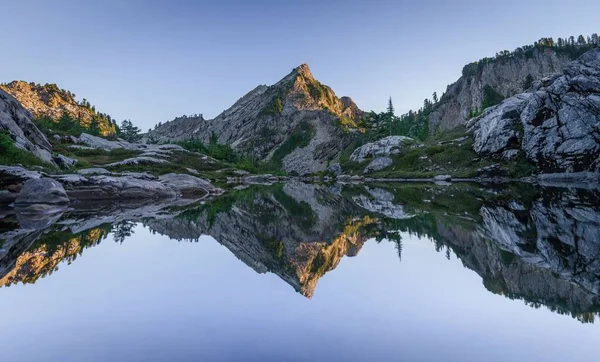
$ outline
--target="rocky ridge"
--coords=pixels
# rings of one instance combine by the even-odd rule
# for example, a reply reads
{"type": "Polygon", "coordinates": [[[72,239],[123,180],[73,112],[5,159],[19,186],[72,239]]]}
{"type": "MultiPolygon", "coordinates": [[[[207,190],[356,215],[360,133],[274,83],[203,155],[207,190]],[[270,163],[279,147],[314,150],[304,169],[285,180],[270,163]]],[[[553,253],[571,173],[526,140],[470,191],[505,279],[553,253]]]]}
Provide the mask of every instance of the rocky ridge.
{"type": "Polygon", "coordinates": [[[259,86],[240,99],[230,108],[211,120],[205,120],[202,116],[194,118],[186,117],[163,124],[148,134],[147,139],[153,142],[169,142],[182,139],[197,138],[206,144],[213,133],[217,138],[219,143],[228,145],[241,152],[265,161],[276,160],[285,171],[301,174],[306,174],[325,170],[329,161],[334,160],[350,141],[349,129],[355,129],[355,124],[363,114],[349,97],[338,98],[330,88],[320,83],[314,78],[307,65],[303,64],[272,86],[259,86]],[[301,137],[305,142],[297,142],[301,137]]]}
{"type": "Polygon", "coordinates": [[[21,81],[14,81],[9,83],[0,85],[0,89],[2,89],[14,97],[28,110],[37,118],[45,116],[57,121],[64,113],[68,114],[71,118],[80,120],[82,126],[89,128],[93,118],[97,119],[100,134],[104,135],[115,134],[116,132],[115,126],[109,116],[96,112],[94,108],[90,105],[77,102],[73,93],[59,88],[54,84],[47,84],[43,85],[21,81]]]}

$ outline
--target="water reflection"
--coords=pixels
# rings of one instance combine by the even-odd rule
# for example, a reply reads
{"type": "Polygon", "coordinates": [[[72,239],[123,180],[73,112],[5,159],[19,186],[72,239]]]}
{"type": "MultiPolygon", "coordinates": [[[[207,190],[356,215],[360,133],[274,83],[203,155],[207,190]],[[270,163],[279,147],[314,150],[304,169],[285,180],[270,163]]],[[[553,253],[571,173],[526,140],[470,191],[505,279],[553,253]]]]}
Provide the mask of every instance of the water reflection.
{"type": "Polygon", "coordinates": [[[105,206],[85,205],[51,214],[43,219],[25,212],[4,211],[0,224],[0,287],[18,283],[33,283],[57,270],[61,262],[70,263],[83,254],[84,250],[110,238],[119,243],[125,242],[138,222],[152,231],[178,241],[197,241],[203,235],[210,235],[258,273],[273,273],[309,299],[313,296],[319,279],[337,266],[344,256],[357,256],[367,239],[394,243],[398,258],[402,257],[402,231],[433,240],[436,250],[447,254],[455,253],[466,267],[480,275],[486,290],[513,299],[519,299],[536,308],[544,306],[558,313],[570,315],[582,322],[593,322],[600,309],[600,193],[596,190],[510,185],[491,187],[464,184],[442,185],[317,185],[292,182],[271,186],[254,186],[230,192],[212,201],[200,204],[130,204],[105,206]]]}

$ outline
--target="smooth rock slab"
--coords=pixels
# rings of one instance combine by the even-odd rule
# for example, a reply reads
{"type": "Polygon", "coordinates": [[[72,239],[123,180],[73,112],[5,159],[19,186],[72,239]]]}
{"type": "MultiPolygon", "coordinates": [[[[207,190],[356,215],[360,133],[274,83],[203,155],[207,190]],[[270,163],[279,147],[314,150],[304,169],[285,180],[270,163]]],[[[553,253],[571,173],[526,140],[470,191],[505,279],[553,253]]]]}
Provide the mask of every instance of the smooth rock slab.
{"type": "Polygon", "coordinates": [[[209,181],[187,174],[179,174],[169,173],[171,174],[166,174],[159,177],[160,182],[170,187],[185,196],[192,196],[207,195],[213,193],[221,193],[222,190],[214,187],[209,181]]]}

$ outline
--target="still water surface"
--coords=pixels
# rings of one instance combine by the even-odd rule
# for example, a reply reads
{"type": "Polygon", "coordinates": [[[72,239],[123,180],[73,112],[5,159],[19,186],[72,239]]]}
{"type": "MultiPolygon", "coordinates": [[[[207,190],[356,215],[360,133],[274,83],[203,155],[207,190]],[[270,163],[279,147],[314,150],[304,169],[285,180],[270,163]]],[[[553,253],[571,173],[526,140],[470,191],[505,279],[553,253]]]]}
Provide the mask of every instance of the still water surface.
{"type": "Polygon", "coordinates": [[[469,186],[320,186],[293,183],[271,187],[256,187],[231,193],[211,202],[184,206],[142,205],[70,210],[52,220],[37,220],[7,211],[1,224],[0,287],[0,359],[4,361],[339,361],[533,361],[592,361],[600,357],[600,330],[597,319],[599,292],[600,210],[597,191],[558,188],[494,189],[469,186]]]}

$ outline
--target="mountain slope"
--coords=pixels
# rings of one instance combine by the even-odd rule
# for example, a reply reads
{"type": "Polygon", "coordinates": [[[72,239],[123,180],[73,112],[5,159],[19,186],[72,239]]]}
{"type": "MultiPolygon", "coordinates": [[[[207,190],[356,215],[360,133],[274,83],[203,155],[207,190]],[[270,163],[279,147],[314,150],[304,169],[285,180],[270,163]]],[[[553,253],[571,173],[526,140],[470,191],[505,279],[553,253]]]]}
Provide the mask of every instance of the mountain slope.
{"type": "Polygon", "coordinates": [[[116,133],[115,124],[109,115],[96,112],[95,107],[91,106],[85,99],[80,103],[75,100],[75,95],[68,91],[59,88],[54,84],[47,84],[43,85],[21,81],[14,81],[7,84],[1,84],[0,88],[13,96],[27,109],[32,113],[35,118],[47,117],[56,122],[65,113],[71,118],[79,121],[82,127],[89,130],[96,127],[99,134],[105,136],[116,133]]]}
{"type": "Polygon", "coordinates": [[[147,135],[149,140],[159,142],[196,138],[205,143],[209,142],[212,134],[222,144],[228,144],[238,151],[261,160],[271,161],[289,172],[304,174],[325,170],[329,162],[337,157],[340,151],[345,148],[350,141],[351,129],[356,129],[356,122],[361,118],[362,113],[349,97],[338,98],[331,89],[315,80],[307,65],[303,64],[272,86],[259,86],[240,99],[231,107],[212,120],[205,120],[202,116],[179,118],[161,125],[147,135]]]}

